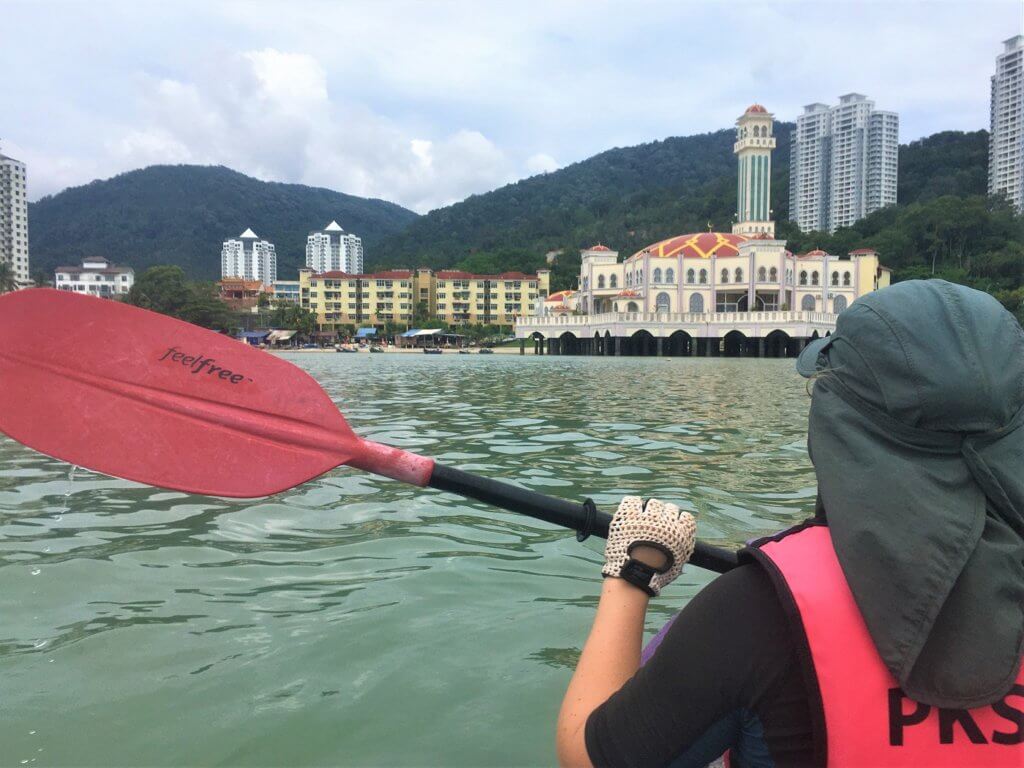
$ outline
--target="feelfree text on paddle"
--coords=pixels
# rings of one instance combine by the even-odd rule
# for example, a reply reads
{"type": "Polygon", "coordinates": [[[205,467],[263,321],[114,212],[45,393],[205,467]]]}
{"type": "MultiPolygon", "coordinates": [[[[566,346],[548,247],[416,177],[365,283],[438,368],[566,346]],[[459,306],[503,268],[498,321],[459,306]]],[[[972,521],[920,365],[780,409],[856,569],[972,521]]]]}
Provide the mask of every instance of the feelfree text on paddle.
{"type": "Polygon", "coordinates": [[[236,385],[244,381],[253,381],[252,378],[215,364],[215,358],[204,357],[202,354],[190,355],[172,346],[157,360],[161,362],[169,359],[170,362],[177,362],[190,369],[190,373],[194,375],[203,372],[205,367],[207,375],[216,374],[217,378],[224,380],[236,385]]]}

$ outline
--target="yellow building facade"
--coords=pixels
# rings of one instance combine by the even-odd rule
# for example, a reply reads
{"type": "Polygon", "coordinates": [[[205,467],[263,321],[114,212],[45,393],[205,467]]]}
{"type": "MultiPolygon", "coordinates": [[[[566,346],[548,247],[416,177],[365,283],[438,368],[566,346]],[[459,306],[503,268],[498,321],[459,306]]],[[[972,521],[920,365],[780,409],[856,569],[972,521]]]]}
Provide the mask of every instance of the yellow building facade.
{"type": "Polygon", "coordinates": [[[342,272],[315,273],[307,268],[299,271],[299,304],[314,313],[321,328],[331,330],[347,325],[382,325],[386,323],[411,326],[416,318],[435,319],[452,324],[474,324],[513,325],[517,317],[534,314],[549,292],[550,270],[540,270],[534,275],[512,272],[493,275],[479,275],[457,271],[438,271],[423,268],[415,270],[396,270],[365,274],[350,274],[342,272]]]}

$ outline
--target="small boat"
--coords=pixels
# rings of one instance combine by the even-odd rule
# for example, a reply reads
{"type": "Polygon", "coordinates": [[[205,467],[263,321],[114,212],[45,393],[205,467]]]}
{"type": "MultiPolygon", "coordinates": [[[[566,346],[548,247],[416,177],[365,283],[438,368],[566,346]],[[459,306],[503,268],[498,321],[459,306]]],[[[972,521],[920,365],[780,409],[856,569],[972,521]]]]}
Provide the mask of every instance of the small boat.
{"type": "Polygon", "coordinates": [[[478,352],[478,354],[493,354],[493,350],[489,348],[481,348],[478,352]]]}
{"type": "Polygon", "coordinates": [[[424,354],[442,354],[443,352],[441,348],[431,347],[424,347],[423,350],[424,354]]]}
{"type": "Polygon", "coordinates": [[[380,346],[375,345],[370,347],[369,352],[372,353],[384,353],[385,349],[380,346]]]}
{"type": "Polygon", "coordinates": [[[457,354],[463,355],[467,355],[471,352],[467,349],[459,349],[457,354]]]}
{"type": "Polygon", "coordinates": [[[352,347],[340,345],[336,345],[335,350],[340,353],[357,353],[358,349],[352,347]]]}

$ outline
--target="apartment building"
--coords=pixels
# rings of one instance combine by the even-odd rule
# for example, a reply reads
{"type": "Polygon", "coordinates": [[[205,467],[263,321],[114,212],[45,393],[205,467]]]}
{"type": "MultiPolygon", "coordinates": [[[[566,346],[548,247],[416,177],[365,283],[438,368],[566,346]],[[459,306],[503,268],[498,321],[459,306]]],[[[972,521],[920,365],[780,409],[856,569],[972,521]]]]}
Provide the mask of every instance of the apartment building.
{"type": "Polygon", "coordinates": [[[28,204],[26,182],[26,167],[23,163],[0,153],[0,262],[12,265],[15,280],[21,285],[27,285],[29,280],[28,204]]]}
{"type": "Polygon", "coordinates": [[[324,229],[311,232],[307,237],[306,254],[306,266],[316,273],[336,271],[358,274],[363,272],[363,247],[361,238],[354,234],[345,232],[337,222],[332,220],[324,229]]]}
{"type": "Polygon", "coordinates": [[[80,266],[58,266],[55,271],[55,285],[57,289],[108,298],[126,295],[134,285],[134,270],[130,267],[117,265],[102,257],[90,257],[83,260],[80,266]]]}
{"type": "Polygon", "coordinates": [[[1004,50],[996,59],[996,71],[991,80],[989,163],[988,191],[990,195],[1004,194],[1018,211],[1024,210],[1024,127],[1024,101],[1021,96],[1024,85],[1024,36],[1019,35],[1004,41],[1004,50]]]}
{"type": "Polygon", "coordinates": [[[306,269],[300,271],[300,304],[316,314],[318,323],[325,329],[346,325],[381,325],[385,323],[411,325],[416,317],[433,318],[452,324],[477,324],[512,325],[517,316],[535,313],[537,305],[549,294],[550,270],[539,270],[535,276],[512,271],[495,275],[480,275],[450,270],[434,271],[422,268],[415,270],[397,270],[365,274],[352,274],[340,271],[319,273],[306,269]]]}
{"type": "Polygon", "coordinates": [[[222,278],[238,278],[250,281],[259,281],[267,288],[277,280],[276,254],[274,244],[260,238],[248,227],[238,238],[224,241],[222,247],[222,278]]]}
{"type": "Polygon", "coordinates": [[[851,93],[840,97],[840,104],[832,107],[819,103],[807,105],[798,119],[791,146],[790,217],[804,231],[834,231],[840,227],[849,226],[874,211],[896,202],[898,163],[898,114],[876,110],[872,101],[862,94],[851,93]]]}

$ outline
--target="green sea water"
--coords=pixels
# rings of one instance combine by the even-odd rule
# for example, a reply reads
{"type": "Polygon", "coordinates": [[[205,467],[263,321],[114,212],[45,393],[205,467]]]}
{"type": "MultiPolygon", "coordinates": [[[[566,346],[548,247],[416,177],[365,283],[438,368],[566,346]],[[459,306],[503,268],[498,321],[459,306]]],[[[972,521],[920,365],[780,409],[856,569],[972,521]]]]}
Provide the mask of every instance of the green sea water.
{"type": "MultiPolygon", "coordinates": [[[[571,532],[436,492],[424,491],[343,468],[274,498],[247,501],[206,498],[145,487],[71,468],[0,437],[0,766],[44,766],[529,766],[553,764],[553,726],[559,703],[593,615],[600,584],[601,540],[578,543],[571,532]]],[[[814,478],[806,452],[807,393],[789,360],[345,355],[293,355],[290,359],[320,381],[362,436],[435,456],[446,463],[572,499],[589,495],[608,512],[627,492],[674,501],[697,514],[702,538],[735,545],[800,519],[813,511],[814,478]]],[[[692,567],[652,605],[647,627],[651,634],[712,577],[692,567]]]]}

